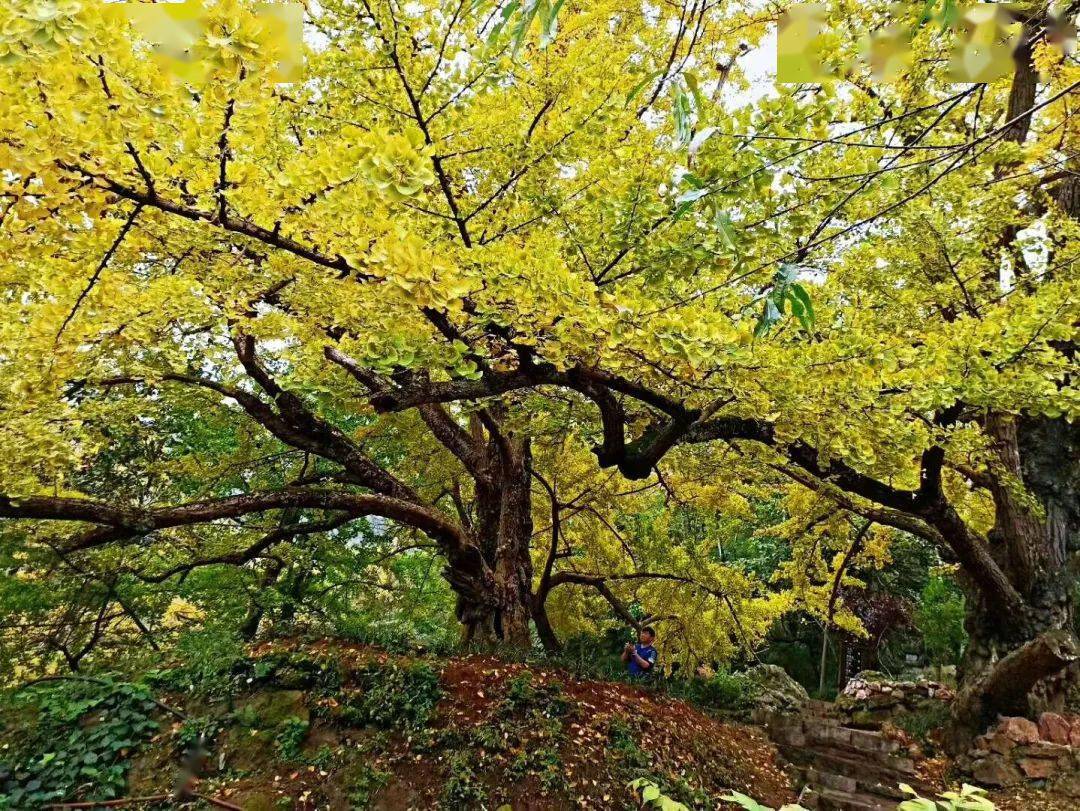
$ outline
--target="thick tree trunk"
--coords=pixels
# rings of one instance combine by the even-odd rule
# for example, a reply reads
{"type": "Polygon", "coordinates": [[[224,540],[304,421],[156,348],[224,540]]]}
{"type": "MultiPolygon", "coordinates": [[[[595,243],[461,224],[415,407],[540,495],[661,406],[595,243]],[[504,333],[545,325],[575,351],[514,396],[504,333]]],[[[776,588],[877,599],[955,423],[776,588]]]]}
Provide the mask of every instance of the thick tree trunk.
{"type": "Polygon", "coordinates": [[[993,444],[994,456],[990,490],[995,502],[995,525],[988,536],[992,554],[1025,601],[1021,612],[1006,611],[969,588],[967,627],[970,640],[958,675],[961,688],[953,709],[952,745],[961,749],[1000,715],[1027,715],[1060,705],[1068,670],[1076,665],[1080,649],[1072,629],[1073,601],[1066,561],[1068,553],[1079,547],[1078,530],[1080,526],[1080,426],[1045,418],[1018,418],[994,412],[987,416],[984,427],[993,444]]]}
{"type": "Polygon", "coordinates": [[[500,436],[492,440],[487,451],[487,462],[494,474],[478,480],[475,495],[476,517],[474,531],[478,551],[474,558],[460,563],[450,560],[445,574],[458,595],[457,616],[463,627],[461,640],[468,645],[486,647],[506,646],[522,649],[530,649],[532,642],[530,622],[535,614],[532,590],[532,565],[530,551],[532,528],[530,479],[528,470],[530,454],[529,442],[500,436]]]}

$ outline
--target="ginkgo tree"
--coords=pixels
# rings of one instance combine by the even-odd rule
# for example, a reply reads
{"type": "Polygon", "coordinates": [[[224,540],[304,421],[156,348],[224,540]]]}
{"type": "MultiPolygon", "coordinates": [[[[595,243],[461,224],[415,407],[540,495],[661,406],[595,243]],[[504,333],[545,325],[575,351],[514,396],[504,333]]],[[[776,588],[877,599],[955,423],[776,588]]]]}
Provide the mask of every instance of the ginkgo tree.
{"type": "Polygon", "coordinates": [[[685,464],[684,444],[734,444],[740,478],[786,476],[865,520],[928,537],[960,564],[969,583],[972,633],[960,714],[969,727],[1025,704],[1030,690],[1075,657],[1065,556],[1077,526],[1076,471],[1058,461],[1075,445],[1076,215],[1076,122],[1069,111],[1080,73],[1058,20],[1042,3],[1012,10],[1021,35],[1014,73],[994,81],[955,85],[947,71],[955,7],[829,2],[820,59],[847,67],[867,32],[897,22],[910,30],[912,60],[901,77],[886,85],[854,66],[839,80],[748,94],[745,68],[780,9],[733,3],[330,2],[308,9],[308,47],[302,81],[276,85],[280,46],[248,3],[208,3],[197,51],[208,70],[179,77],[116,6],[37,0],[4,9],[2,275],[6,309],[0,332],[6,458],[0,463],[0,516],[86,525],[60,547],[65,554],[147,543],[182,528],[290,509],[325,517],[379,516],[425,533],[440,547],[469,633],[527,644],[538,584],[530,550],[534,507],[535,471],[533,445],[548,433],[543,399],[580,405],[566,425],[595,444],[598,464],[639,480],[685,464]],[[324,461],[314,477],[202,500],[134,503],[72,485],[81,467],[109,443],[110,426],[141,420],[157,431],[150,412],[213,406],[244,414],[278,442],[324,461]],[[366,447],[372,410],[417,418],[427,429],[405,459],[378,458],[366,447]],[[463,510],[446,510],[442,487],[424,493],[411,479],[435,443],[460,466],[463,510]]]}
{"type": "MultiPolygon", "coordinates": [[[[308,20],[321,44],[308,54],[303,83],[276,84],[279,55],[255,4],[209,4],[196,50],[209,69],[183,77],[152,51],[120,7],[76,2],[16,5],[5,12],[5,126],[4,289],[12,310],[4,324],[5,434],[35,439],[4,464],[4,515],[91,525],[58,541],[45,529],[52,551],[66,560],[119,547],[124,559],[103,558],[156,583],[212,563],[246,564],[279,544],[376,516],[427,534],[443,554],[466,638],[528,645],[532,619],[546,645],[557,645],[543,606],[555,586],[591,587],[618,605],[611,583],[662,580],[689,586],[731,618],[740,597],[693,571],[558,571],[564,537],[555,532],[534,584],[532,490],[543,483],[556,511],[575,508],[534,468],[530,416],[510,401],[460,410],[419,404],[401,459],[380,438],[404,431],[398,420],[371,423],[367,399],[409,368],[472,381],[503,367],[497,323],[520,317],[542,328],[565,311],[566,352],[580,343],[589,312],[613,312],[613,298],[565,261],[568,248],[527,226],[581,200],[608,217],[609,197],[592,189],[629,156],[642,155],[647,173],[630,183],[643,213],[669,206],[644,194],[669,168],[669,152],[643,122],[652,108],[670,104],[661,77],[687,56],[686,37],[719,56],[759,21],[687,15],[676,32],[656,13],[464,3],[409,7],[326,4],[308,20]],[[223,410],[251,421],[269,448],[244,443],[210,465],[256,467],[268,453],[303,455],[287,475],[248,476],[226,493],[195,486],[181,437],[168,429],[169,415],[223,410]],[[115,441],[118,426],[135,424],[162,436],[157,485],[126,499],[83,474],[115,441]],[[267,513],[280,520],[256,521],[192,549],[185,528],[228,524],[267,513]],[[488,349],[463,339],[455,323],[468,312],[494,321],[488,349]],[[139,559],[172,544],[189,555],[178,562],[139,559]]],[[[638,231],[637,214],[611,212],[638,231]]]]}

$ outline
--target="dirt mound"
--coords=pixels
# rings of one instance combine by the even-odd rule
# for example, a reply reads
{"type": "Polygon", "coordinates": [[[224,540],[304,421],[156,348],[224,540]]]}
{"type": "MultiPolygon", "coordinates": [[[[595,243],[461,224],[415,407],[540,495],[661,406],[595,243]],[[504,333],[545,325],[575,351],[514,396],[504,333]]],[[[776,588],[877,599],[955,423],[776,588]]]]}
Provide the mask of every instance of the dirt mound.
{"type": "Polygon", "coordinates": [[[776,808],[794,799],[790,782],[776,759],[776,751],[760,729],[721,721],[688,704],[646,687],[581,679],[568,673],[477,655],[445,659],[404,657],[357,645],[287,643],[263,645],[253,651],[241,692],[223,705],[187,709],[206,716],[173,726],[133,768],[132,795],[148,795],[171,785],[176,771],[164,768],[162,751],[177,751],[179,738],[190,740],[194,723],[210,729],[197,790],[246,809],[496,809],[637,808],[626,783],[647,776],[669,796],[695,808],[715,808],[730,788],[751,795],[776,808]]]}

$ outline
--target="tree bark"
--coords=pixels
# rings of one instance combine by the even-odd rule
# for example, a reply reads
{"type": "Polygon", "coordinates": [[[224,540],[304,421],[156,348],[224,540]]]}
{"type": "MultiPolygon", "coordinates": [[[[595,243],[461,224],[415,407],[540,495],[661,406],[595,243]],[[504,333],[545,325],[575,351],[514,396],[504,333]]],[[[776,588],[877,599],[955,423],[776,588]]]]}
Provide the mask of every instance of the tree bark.
{"type": "Polygon", "coordinates": [[[983,426],[992,443],[994,457],[989,488],[995,503],[995,524],[988,537],[991,552],[1024,600],[1022,612],[1009,612],[974,588],[968,588],[968,646],[958,675],[961,689],[953,709],[954,727],[949,736],[951,745],[962,748],[1000,715],[1030,715],[1039,710],[1059,707],[1070,670],[1076,670],[1080,647],[1071,627],[1074,607],[1066,561],[1067,553],[1080,547],[1080,460],[1080,426],[1042,417],[1017,417],[991,412],[983,426]]]}
{"type": "MultiPolygon", "coordinates": [[[[450,559],[445,575],[458,595],[457,616],[463,627],[462,640],[465,644],[482,647],[506,646],[525,650],[532,646],[531,623],[537,612],[532,592],[532,564],[530,552],[532,530],[529,441],[504,435],[494,417],[489,415],[485,424],[490,435],[477,463],[486,473],[476,476],[474,533],[476,553],[465,568],[450,559]]],[[[547,634],[554,638],[545,615],[541,612],[547,634]]]]}

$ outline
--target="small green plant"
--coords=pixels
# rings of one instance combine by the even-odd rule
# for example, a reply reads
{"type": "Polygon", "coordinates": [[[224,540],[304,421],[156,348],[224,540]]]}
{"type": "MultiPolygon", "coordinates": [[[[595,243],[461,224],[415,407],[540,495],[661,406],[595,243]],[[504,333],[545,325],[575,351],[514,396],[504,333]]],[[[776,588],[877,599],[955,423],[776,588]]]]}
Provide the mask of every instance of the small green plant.
{"type": "Polygon", "coordinates": [[[649,756],[638,745],[632,729],[626,721],[620,718],[616,718],[611,721],[608,731],[609,749],[615,754],[625,767],[632,769],[642,769],[647,768],[650,762],[649,756]]]}
{"type": "Polygon", "coordinates": [[[245,704],[233,713],[233,718],[237,724],[249,728],[254,728],[258,727],[260,719],[259,714],[255,707],[249,704],[245,704]]]}
{"type": "Polygon", "coordinates": [[[291,716],[282,720],[275,738],[275,743],[278,751],[282,758],[288,761],[294,761],[300,758],[302,745],[308,734],[310,726],[308,722],[296,716],[291,716]]]}
{"type": "Polygon", "coordinates": [[[895,726],[909,734],[925,747],[934,748],[933,733],[947,725],[951,718],[949,706],[943,702],[927,702],[925,706],[909,713],[904,713],[893,718],[892,722],[895,726]]]}
{"type": "Polygon", "coordinates": [[[696,678],[684,680],[673,680],[668,683],[668,690],[671,694],[707,708],[732,712],[739,712],[745,710],[751,702],[748,694],[749,682],[742,673],[732,673],[721,671],[708,678],[696,678]]]}
{"type": "Polygon", "coordinates": [[[51,681],[30,688],[17,695],[13,701],[16,708],[30,713],[33,721],[0,763],[0,808],[31,809],[74,798],[97,801],[116,798],[124,791],[130,753],[159,728],[153,715],[159,708],[144,686],[102,678],[51,681]]]}
{"type": "Polygon", "coordinates": [[[570,707],[562,692],[562,685],[558,682],[536,685],[530,672],[524,672],[507,681],[506,695],[501,709],[505,715],[525,711],[532,711],[548,717],[560,717],[566,714],[570,707]]]}
{"type": "Polygon", "coordinates": [[[689,807],[663,794],[659,786],[653,781],[648,778],[642,777],[629,782],[628,787],[640,794],[642,806],[659,808],[663,811],[689,811],[689,807]]]}
{"type": "Polygon", "coordinates": [[[478,807],[486,800],[486,793],[470,763],[466,753],[462,752],[454,754],[450,760],[448,777],[440,797],[440,802],[443,807],[454,809],[478,807]]]}
{"type": "Polygon", "coordinates": [[[169,689],[180,689],[203,695],[217,697],[229,695],[235,692],[239,685],[236,672],[244,657],[243,643],[234,629],[221,624],[210,624],[204,627],[184,632],[177,641],[177,656],[183,663],[182,667],[156,674],[157,681],[169,689]]]}
{"type": "Polygon", "coordinates": [[[357,679],[362,692],[347,701],[342,717],[346,723],[362,725],[371,724],[413,730],[417,730],[427,725],[442,694],[438,671],[423,662],[404,666],[393,664],[369,667],[358,674],[357,679]]]}
{"type": "Polygon", "coordinates": [[[561,787],[564,781],[562,770],[563,764],[556,746],[542,746],[520,752],[511,763],[509,769],[510,776],[516,779],[524,777],[529,774],[535,774],[539,776],[540,784],[544,791],[554,791],[561,787]]]}
{"type": "Polygon", "coordinates": [[[221,728],[221,720],[206,716],[189,718],[184,721],[177,732],[176,748],[179,754],[185,753],[204,748],[215,738],[221,728]]]}
{"type": "Polygon", "coordinates": [[[365,765],[352,779],[349,786],[349,801],[352,808],[356,809],[367,808],[374,797],[391,779],[392,773],[365,765]]]}
{"type": "Polygon", "coordinates": [[[900,803],[897,807],[897,811],[995,811],[996,807],[992,801],[987,797],[985,789],[963,784],[959,792],[953,791],[943,792],[937,801],[921,797],[913,788],[906,784],[901,784],[900,789],[906,794],[910,794],[911,798],[900,803]]]}

